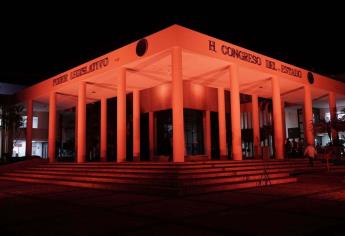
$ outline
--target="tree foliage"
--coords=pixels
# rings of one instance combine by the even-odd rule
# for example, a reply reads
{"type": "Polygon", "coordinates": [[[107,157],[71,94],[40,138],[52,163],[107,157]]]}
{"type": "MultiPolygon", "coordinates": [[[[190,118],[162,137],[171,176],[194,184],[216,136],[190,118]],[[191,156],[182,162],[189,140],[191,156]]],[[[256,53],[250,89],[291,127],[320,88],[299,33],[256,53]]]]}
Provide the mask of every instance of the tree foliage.
{"type": "Polygon", "coordinates": [[[0,111],[1,127],[3,131],[2,134],[3,135],[2,142],[1,144],[3,148],[2,147],[3,152],[6,152],[6,156],[10,156],[12,155],[13,145],[13,140],[18,134],[20,130],[19,128],[23,125],[22,113],[23,111],[23,106],[19,105],[15,105],[8,102],[4,102],[0,103],[0,111]],[[6,139],[7,147],[5,147],[5,146],[5,141],[6,139]]]}

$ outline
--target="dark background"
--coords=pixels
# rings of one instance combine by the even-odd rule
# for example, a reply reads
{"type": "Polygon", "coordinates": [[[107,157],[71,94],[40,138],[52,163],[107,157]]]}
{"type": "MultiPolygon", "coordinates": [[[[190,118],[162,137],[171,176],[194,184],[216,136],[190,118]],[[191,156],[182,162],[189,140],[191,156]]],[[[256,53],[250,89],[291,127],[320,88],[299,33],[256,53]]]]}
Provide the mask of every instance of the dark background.
{"type": "Polygon", "coordinates": [[[182,2],[157,1],[153,3],[145,2],[118,2],[89,1],[73,5],[70,3],[62,5],[50,1],[46,3],[37,3],[33,2],[25,3],[17,2],[1,7],[0,23],[1,29],[1,82],[18,83],[28,85],[36,83],[150,34],[176,23],[254,51],[324,75],[334,76],[345,73],[344,18],[343,8],[338,4],[324,3],[300,6],[301,3],[281,1],[268,5],[245,2],[241,5],[233,2],[228,3],[213,1],[182,2]]]}

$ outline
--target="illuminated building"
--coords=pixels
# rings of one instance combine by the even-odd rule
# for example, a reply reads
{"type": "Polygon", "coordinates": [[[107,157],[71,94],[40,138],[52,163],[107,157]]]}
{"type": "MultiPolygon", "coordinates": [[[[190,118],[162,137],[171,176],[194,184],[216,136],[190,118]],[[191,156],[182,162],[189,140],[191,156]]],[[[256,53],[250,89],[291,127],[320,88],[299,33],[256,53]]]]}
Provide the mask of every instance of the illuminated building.
{"type": "MultiPolygon", "coordinates": [[[[335,115],[337,103],[342,106],[345,99],[345,84],[332,79],[274,59],[177,25],[168,28],[34,85],[17,93],[19,101],[25,104],[27,113],[26,143],[32,142],[32,123],[33,111],[37,104],[47,105],[49,111],[48,146],[48,156],[51,163],[66,155],[80,163],[95,159],[121,162],[127,160],[170,160],[180,162],[191,160],[222,159],[240,160],[268,156],[278,159],[284,159],[284,142],[286,138],[303,138],[306,143],[314,144],[315,139],[323,143],[322,137],[314,137],[312,122],[315,118],[330,111],[331,117],[335,115]]],[[[26,145],[26,155],[32,154],[31,145],[26,145]]]]}

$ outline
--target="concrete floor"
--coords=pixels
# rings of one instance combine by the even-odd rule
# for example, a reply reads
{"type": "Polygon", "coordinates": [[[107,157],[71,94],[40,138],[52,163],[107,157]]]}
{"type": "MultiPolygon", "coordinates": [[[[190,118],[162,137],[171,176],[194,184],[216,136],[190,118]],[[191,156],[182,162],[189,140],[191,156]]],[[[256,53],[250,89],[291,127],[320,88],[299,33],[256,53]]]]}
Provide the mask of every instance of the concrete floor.
{"type": "Polygon", "coordinates": [[[132,194],[58,186],[0,181],[0,235],[134,235],[227,235],[231,234],[236,235],[345,235],[345,185],[342,181],[345,173],[331,174],[317,174],[300,176],[297,183],[278,185],[273,186],[176,198],[132,194]]]}

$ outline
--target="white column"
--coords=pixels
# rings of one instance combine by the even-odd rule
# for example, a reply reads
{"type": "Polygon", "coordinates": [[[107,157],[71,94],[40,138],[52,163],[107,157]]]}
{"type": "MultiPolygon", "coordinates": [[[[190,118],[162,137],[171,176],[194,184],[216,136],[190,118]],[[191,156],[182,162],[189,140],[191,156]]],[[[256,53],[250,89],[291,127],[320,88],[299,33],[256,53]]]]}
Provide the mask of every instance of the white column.
{"type": "Polygon", "coordinates": [[[218,88],[218,117],[219,137],[219,143],[220,155],[220,159],[227,159],[227,151],[226,132],[226,125],[225,106],[225,101],[224,88],[218,88]]]}
{"type": "Polygon", "coordinates": [[[313,123],[313,119],[312,102],[311,89],[309,84],[308,84],[304,86],[304,116],[305,120],[304,124],[305,124],[306,144],[309,145],[309,144],[314,145],[313,123]]]}
{"type": "Polygon", "coordinates": [[[140,161],[140,94],[138,90],[134,90],[133,93],[133,160],[136,161],[140,161]]]}
{"type": "Polygon", "coordinates": [[[280,86],[278,78],[274,77],[272,77],[272,92],[273,112],[274,136],[275,154],[275,158],[278,159],[284,159],[284,148],[283,131],[282,114],[281,103],[280,90],[280,86]]]}
{"type": "Polygon", "coordinates": [[[183,89],[182,66],[182,50],[178,47],[174,47],[172,50],[172,105],[173,127],[173,162],[184,162],[185,145],[184,134],[184,128],[183,105],[183,89]]]}
{"type": "Polygon", "coordinates": [[[78,114],[77,139],[77,149],[78,147],[77,154],[77,163],[82,163],[86,161],[86,82],[82,81],[80,83],[79,81],[78,96],[78,114]]]}
{"type": "Polygon", "coordinates": [[[241,114],[240,107],[240,96],[239,85],[238,76],[237,65],[233,64],[229,67],[230,87],[231,116],[232,144],[232,154],[233,160],[242,160],[242,146],[241,133],[240,112],[241,114]]]}
{"type": "Polygon", "coordinates": [[[285,112],[285,102],[282,96],[281,99],[281,103],[282,117],[282,121],[283,137],[283,151],[285,156],[286,156],[285,143],[286,137],[287,139],[286,132],[286,127],[285,112]]]}
{"type": "Polygon", "coordinates": [[[49,121],[48,140],[48,154],[49,162],[51,162],[51,163],[56,161],[55,151],[56,149],[56,94],[55,92],[51,92],[50,96],[49,105],[49,121]]]}
{"type": "Polygon", "coordinates": [[[119,79],[117,94],[117,162],[121,162],[126,161],[126,70],[127,69],[123,68],[120,71],[118,81],[119,79]]]}
{"type": "Polygon", "coordinates": [[[107,161],[107,98],[103,97],[101,99],[101,106],[100,133],[100,157],[101,161],[107,161]]]}

